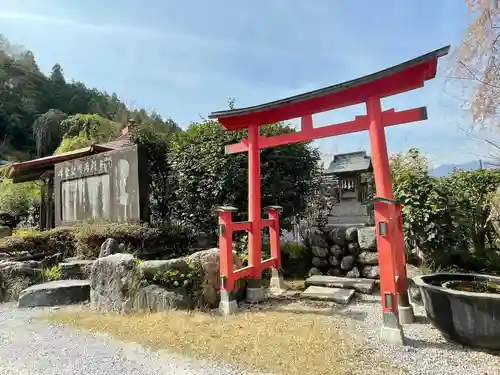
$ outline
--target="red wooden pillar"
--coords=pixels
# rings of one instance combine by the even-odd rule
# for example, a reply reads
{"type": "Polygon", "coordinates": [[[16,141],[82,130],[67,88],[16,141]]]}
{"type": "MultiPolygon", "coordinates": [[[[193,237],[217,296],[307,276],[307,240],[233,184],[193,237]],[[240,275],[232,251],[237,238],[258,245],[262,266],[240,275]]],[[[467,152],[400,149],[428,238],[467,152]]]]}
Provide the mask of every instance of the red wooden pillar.
{"type": "Polygon", "coordinates": [[[248,235],[248,250],[249,254],[248,259],[249,266],[253,266],[252,279],[260,279],[261,275],[261,222],[261,213],[260,174],[260,151],[258,142],[259,140],[259,127],[256,125],[251,125],[248,129],[248,197],[249,206],[248,209],[251,228],[248,235]]]}
{"type": "Polygon", "coordinates": [[[279,270],[281,266],[280,247],[279,217],[279,214],[283,207],[277,206],[269,206],[267,208],[269,220],[273,223],[269,226],[270,248],[271,258],[275,259],[273,267],[279,270]]]}
{"type": "MultiPolygon", "coordinates": [[[[376,201],[374,205],[378,255],[379,259],[380,277],[380,286],[383,310],[383,320],[382,333],[394,337],[394,340],[402,340],[402,330],[399,322],[397,300],[396,270],[395,266],[390,227],[391,227],[391,215],[392,207],[385,202],[376,201]]],[[[367,113],[369,121],[369,132],[376,190],[377,197],[393,200],[392,185],[388,159],[387,148],[384,129],[382,121],[382,115],[380,98],[376,97],[370,97],[367,102],[367,113]]]]}
{"type": "Polygon", "coordinates": [[[236,208],[228,206],[218,207],[219,219],[218,221],[219,225],[219,240],[220,262],[221,293],[231,293],[234,287],[233,263],[232,240],[232,213],[236,211],[236,208]]]}
{"type": "Polygon", "coordinates": [[[413,309],[409,301],[407,275],[405,253],[405,245],[403,231],[402,211],[400,203],[396,203],[391,207],[393,208],[394,232],[393,247],[395,250],[394,259],[395,257],[395,265],[397,277],[397,290],[398,292],[399,316],[401,324],[408,324],[414,322],[415,317],[414,316],[413,309]]]}

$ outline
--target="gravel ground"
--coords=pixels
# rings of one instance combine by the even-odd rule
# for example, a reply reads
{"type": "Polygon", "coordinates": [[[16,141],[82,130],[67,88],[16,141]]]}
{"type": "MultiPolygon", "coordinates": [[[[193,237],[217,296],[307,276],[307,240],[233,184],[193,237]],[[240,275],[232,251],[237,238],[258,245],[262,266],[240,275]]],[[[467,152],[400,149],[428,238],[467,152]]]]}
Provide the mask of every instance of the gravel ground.
{"type": "MultiPolygon", "coordinates": [[[[51,325],[33,318],[47,310],[41,309],[21,310],[10,304],[0,304],[0,375],[55,374],[104,374],[111,375],[116,374],[195,375],[248,375],[225,365],[221,366],[211,363],[192,360],[168,353],[151,351],[138,345],[121,343],[102,335],[96,335],[78,330],[51,325]]],[[[346,324],[353,336],[363,341],[380,355],[392,361],[411,375],[500,375],[500,357],[472,350],[446,342],[435,328],[425,321],[425,312],[422,306],[414,306],[419,323],[403,326],[408,345],[401,347],[394,347],[380,341],[381,306],[379,296],[363,296],[360,301],[354,302],[347,306],[323,305],[323,310],[330,310],[333,306],[335,323],[346,324]],[[338,319],[340,315],[347,319],[338,319]]],[[[292,309],[319,310],[313,303],[300,301],[286,306],[285,310],[292,309]]]]}
{"type": "Polygon", "coordinates": [[[500,357],[469,349],[446,342],[437,329],[433,328],[431,324],[425,321],[425,311],[423,306],[414,306],[417,323],[404,326],[404,331],[407,341],[407,345],[402,347],[392,347],[381,341],[379,332],[381,319],[380,296],[363,296],[361,303],[353,303],[347,307],[341,308],[339,312],[353,318],[349,320],[353,334],[361,339],[366,340],[367,344],[377,349],[379,354],[393,361],[412,375],[500,375],[500,357]]]}
{"type": "Polygon", "coordinates": [[[81,331],[47,324],[42,321],[35,319],[37,315],[47,310],[39,308],[26,310],[17,308],[12,304],[0,304],[0,375],[74,375],[78,374],[93,375],[136,375],[164,375],[252,375],[240,372],[228,366],[222,366],[189,359],[163,352],[154,352],[138,345],[121,343],[110,339],[102,335],[95,335],[81,331]]]}

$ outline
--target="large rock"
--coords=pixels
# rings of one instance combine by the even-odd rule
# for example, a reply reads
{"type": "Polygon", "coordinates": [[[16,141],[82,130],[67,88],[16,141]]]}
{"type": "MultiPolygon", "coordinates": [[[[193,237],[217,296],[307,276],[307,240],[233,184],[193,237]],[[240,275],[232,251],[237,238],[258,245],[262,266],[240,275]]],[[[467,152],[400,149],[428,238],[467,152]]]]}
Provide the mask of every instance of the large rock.
{"type": "Polygon", "coordinates": [[[325,257],[327,256],[329,251],[328,248],[325,248],[316,246],[312,246],[312,254],[317,257],[325,257]]]}
{"type": "Polygon", "coordinates": [[[43,277],[41,268],[33,268],[23,262],[16,262],[4,261],[0,263],[0,301],[7,301],[16,300],[22,291],[32,285],[42,282],[43,277]]]}
{"type": "Polygon", "coordinates": [[[133,256],[129,254],[122,254],[118,253],[105,257],[97,259],[92,266],[90,278],[90,301],[91,309],[105,313],[111,312],[116,313],[127,313],[133,310],[134,299],[136,294],[141,288],[145,286],[145,279],[133,256]]]}
{"type": "Polygon", "coordinates": [[[329,234],[330,239],[333,243],[342,247],[346,246],[346,230],[343,228],[334,228],[329,234]]]}
{"type": "Polygon", "coordinates": [[[61,263],[59,263],[60,277],[63,280],[75,279],[76,280],[83,280],[90,279],[91,271],[94,260],[71,260],[61,263]]]}
{"type": "Polygon", "coordinates": [[[359,244],[356,242],[350,242],[349,244],[348,242],[347,249],[348,253],[352,255],[358,255],[360,250],[359,244]]]}
{"type": "Polygon", "coordinates": [[[328,260],[324,258],[317,257],[313,257],[311,262],[314,267],[316,267],[323,268],[328,266],[328,260]]]}
{"type": "Polygon", "coordinates": [[[143,273],[147,280],[153,280],[154,276],[159,273],[168,271],[177,270],[183,272],[189,272],[189,266],[186,258],[175,258],[177,259],[165,260],[152,260],[144,261],[140,262],[139,267],[143,273]]]}
{"type": "Polygon", "coordinates": [[[176,309],[188,309],[192,307],[192,301],[188,296],[186,291],[180,289],[176,291],[172,290],[168,290],[162,286],[153,284],[144,287],[139,290],[135,296],[134,303],[134,309],[138,311],[153,313],[158,312],[176,309]]]}
{"type": "MultiPolygon", "coordinates": [[[[220,252],[218,248],[213,248],[191,254],[188,258],[189,263],[196,267],[201,267],[203,271],[204,277],[202,289],[202,303],[209,307],[217,307],[220,299],[220,267],[219,262],[220,256],[220,252]]],[[[240,299],[244,298],[246,287],[245,279],[240,279],[235,283],[235,287],[233,291],[236,298],[240,299]]],[[[237,255],[235,251],[233,251],[233,269],[239,269],[244,267],[242,262],[237,255]]]]}
{"type": "Polygon", "coordinates": [[[364,251],[359,254],[357,259],[358,263],[362,264],[363,265],[377,265],[378,263],[378,253],[374,252],[372,252],[364,251]]]}
{"type": "Polygon", "coordinates": [[[325,233],[324,233],[318,229],[314,229],[310,234],[309,237],[310,245],[325,248],[323,247],[328,247],[328,245],[325,237],[326,237],[325,233]]]}
{"type": "Polygon", "coordinates": [[[105,240],[105,241],[101,246],[99,256],[99,258],[104,257],[117,253],[119,253],[120,249],[118,242],[114,239],[113,238],[109,238],[105,240]]]}
{"type": "Polygon", "coordinates": [[[351,227],[346,229],[345,236],[347,242],[357,242],[357,227],[351,227]]]}
{"type": "Polygon", "coordinates": [[[361,250],[376,251],[377,247],[376,246],[376,232],[375,227],[365,227],[361,228],[358,228],[357,234],[358,238],[358,242],[361,249],[361,250]]]}
{"type": "Polygon", "coordinates": [[[359,267],[353,267],[348,273],[347,271],[346,277],[351,278],[359,278],[361,274],[358,268],[359,267]]]}
{"type": "Polygon", "coordinates": [[[373,279],[378,279],[380,276],[380,271],[379,266],[365,266],[362,270],[362,276],[366,278],[373,279]]]}
{"type": "Polygon", "coordinates": [[[332,255],[328,259],[330,265],[334,267],[335,267],[339,266],[340,262],[339,259],[332,255]]]}
{"type": "Polygon", "coordinates": [[[350,255],[343,257],[340,264],[340,268],[345,271],[347,271],[351,269],[354,265],[356,258],[354,255],[350,255]]]}
{"type": "Polygon", "coordinates": [[[344,254],[345,253],[345,249],[342,247],[338,245],[333,245],[330,249],[331,254],[336,257],[340,259],[344,254]]]}
{"type": "Polygon", "coordinates": [[[88,280],[60,280],[41,284],[33,285],[22,291],[19,297],[18,306],[22,308],[23,307],[52,306],[67,305],[79,303],[89,300],[90,292],[90,284],[88,280]]]}

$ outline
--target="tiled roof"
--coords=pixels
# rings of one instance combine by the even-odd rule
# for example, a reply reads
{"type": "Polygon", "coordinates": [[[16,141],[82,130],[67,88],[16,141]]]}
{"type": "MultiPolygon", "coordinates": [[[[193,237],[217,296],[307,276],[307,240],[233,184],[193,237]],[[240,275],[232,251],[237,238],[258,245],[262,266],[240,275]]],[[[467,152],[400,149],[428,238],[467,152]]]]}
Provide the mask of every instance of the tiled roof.
{"type": "Polygon", "coordinates": [[[329,167],[325,172],[327,174],[337,174],[349,172],[357,172],[368,171],[371,167],[371,158],[367,156],[365,151],[359,151],[355,152],[335,155],[329,167]]]}
{"type": "Polygon", "coordinates": [[[136,128],[134,123],[133,127],[130,125],[124,128],[121,135],[116,139],[112,141],[93,145],[84,148],[55,155],[48,156],[10,165],[8,176],[15,182],[20,182],[34,180],[38,179],[41,175],[56,164],[62,162],[79,158],[102,152],[110,151],[126,147],[132,144],[136,128]]]}

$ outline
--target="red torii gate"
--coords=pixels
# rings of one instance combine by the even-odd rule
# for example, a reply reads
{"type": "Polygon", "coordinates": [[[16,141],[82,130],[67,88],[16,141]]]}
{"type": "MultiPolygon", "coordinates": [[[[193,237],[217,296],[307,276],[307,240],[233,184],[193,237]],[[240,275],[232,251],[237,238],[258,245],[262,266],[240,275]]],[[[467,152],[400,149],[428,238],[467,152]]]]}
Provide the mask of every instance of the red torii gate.
{"type": "Polygon", "coordinates": [[[259,301],[264,297],[260,285],[261,271],[266,268],[272,268],[271,286],[279,288],[283,285],[278,272],[280,267],[279,218],[280,206],[267,207],[268,219],[261,219],[260,170],[260,149],[368,130],[369,132],[376,190],[374,205],[380,274],[380,284],[383,312],[382,336],[389,341],[402,342],[403,337],[401,323],[410,323],[414,319],[412,307],[408,299],[405,257],[400,204],[393,200],[392,186],[384,127],[428,119],[426,107],[397,111],[393,109],[382,111],[380,99],[423,87],[426,80],[433,79],[436,74],[438,59],[448,53],[450,47],[447,46],[382,71],[351,81],[261,105],[212,113],[208,118],[215,119],[228,131],[248,129],[248,137],[235,144],[226,146],[226,154],[248,152],[249,157],[248,174],[249,217],[247,222],[232,222],[233,207],[219,207],[219,224],[220,228],[219,243],[221,255],[220,269],[221,279],[221,311],[227,313],[238,307],[231,296],[235,281],[241,278],[249,278],[248,298],[259,301]],[[356,116],[353,121],[314,128],[312,118],[314,114],[362,103],[366,103],[367,115],[356,116]],[[248,230],[249,266],[233,271],[232,248],[232,232],[248,230]],[[292,119],[301,117],[301,131],[270,137],[259,136],[259,126],[292,119]],[[265,227],[270,227],[271,259],[261,260],[261,230],[265,227]]]}

